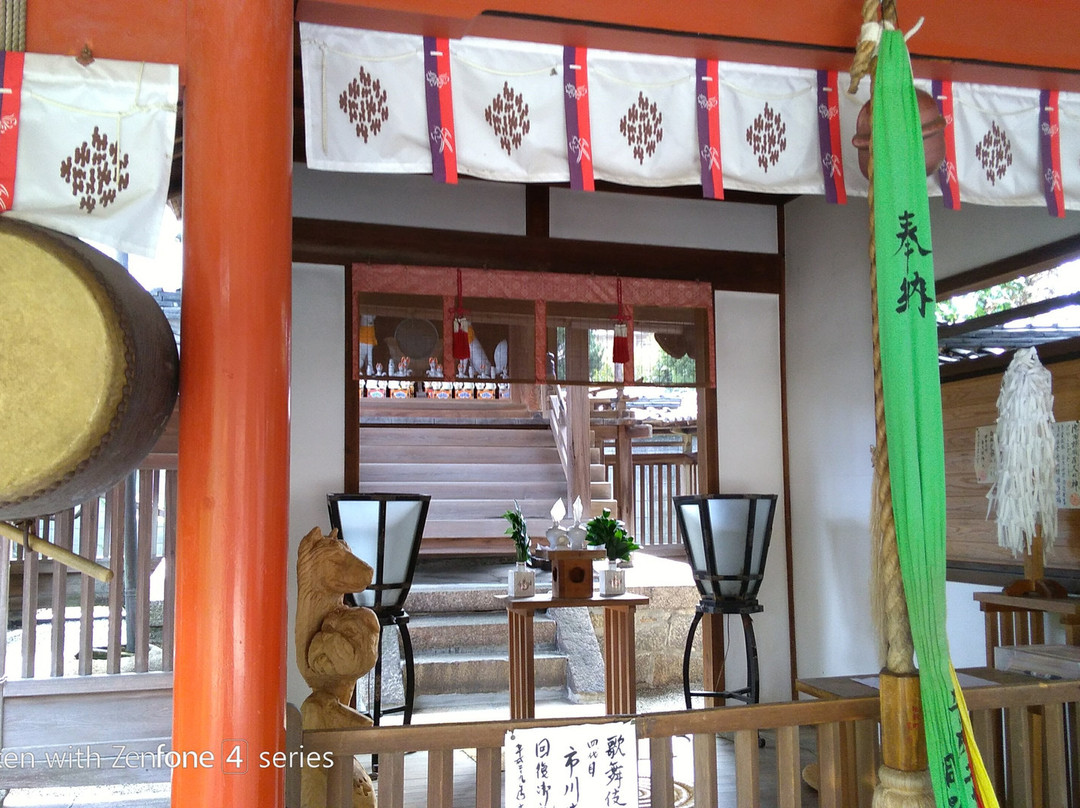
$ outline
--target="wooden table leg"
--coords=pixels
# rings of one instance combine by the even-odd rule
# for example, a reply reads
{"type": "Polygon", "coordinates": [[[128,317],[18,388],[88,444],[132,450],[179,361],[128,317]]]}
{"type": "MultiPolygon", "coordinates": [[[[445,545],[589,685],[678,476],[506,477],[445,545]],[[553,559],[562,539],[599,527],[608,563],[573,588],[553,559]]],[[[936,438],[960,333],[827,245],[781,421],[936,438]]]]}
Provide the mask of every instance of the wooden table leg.
{"type": "Polygon", "coordinates": [[[605,627],[604,633],[605,681],[606,711],[610,715],[627,715],[636,713],[636,659],[634,631],[635,627],[635,606],[613,606],[604,607],[605,627]]]}
{"type": "Polygon", "coordinates": [[[508,613],[510,714],[512,721],[535,718],[534,642],[534,628],[533,613],[530,609],[521,611],[510,609],[508,613]]]}

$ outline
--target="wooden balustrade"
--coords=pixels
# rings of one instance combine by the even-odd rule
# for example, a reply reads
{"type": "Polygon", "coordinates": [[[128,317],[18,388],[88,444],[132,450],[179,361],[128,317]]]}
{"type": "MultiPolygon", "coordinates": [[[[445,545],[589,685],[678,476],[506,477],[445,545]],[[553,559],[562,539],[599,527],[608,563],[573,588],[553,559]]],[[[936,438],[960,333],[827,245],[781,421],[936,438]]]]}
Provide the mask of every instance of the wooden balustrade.
{"type": "MultiPolygon", "coordinates": [[[[683,551],[672,497],[697,493],[698,489],[697,455],[682,453],[637,454],[633,456],[634,497],[635,504],[634,517],[631,532],[642,547],[654,548],[668,548],[680,555],[683,551]]],[[[614,463],[609,456],[607,464],[608,479],[612,479],[614,463]]]]}
{"type": "MultiPolygon", "coordinates": [[[[876,774],[878,702],[876,697],[764,704],[608,718],[588,718],[588,723],[633,720],[638,739],[647,741],[648,759],[641,768],[649,773],[652,807],[666,808],[675,804],[672,751],[674,738],[691,739],[694,804],[700,808],[763,805],[762,755],[776,756],[776,806],[798,808],[802,805],[801,767],[815,759],[819,767],[817,805],[821,808],[868,807],[876,774]],[[799,731],[812,727],[816,740],[816,755],[804,756],[799,731]],[[761,732],[774,737],[765,753],[757,745],[761,732]],[[719,766],[718,750],[733,740],[733,747],[719,766]],[[849,738],[871,749],[853,748],[840,739],[849,738]]],[[[305,760],[330,761],[326,806],[350,806],[351,756],[379,754],[378,796],[380,808],[419,805],[415,793],[406,802],[406,754],[412,767],[425,766],[418,779],[424,783],[427,808],[462,807],[499,808],[502,797],[501,751],[507,730],[574,725],[581,719],[548,719],[303,732],[292,735],[290,753],[301,742],[305,760]]],[[[1042,681],[1018,676],[1014,683],[981,687],[966,691],[976,735],[1004,807],[1031,808],[1044,805],[1077,808],[1079,681],[1042,681]]],[[[287,778],[292,781],[299,769],[291,769],[287,778]]]]}
{"type": "Polygon", "coordinates": [[[6,659],[0,658],[0,674],[22,679],[120,673],[122,656],[131,653],[133,672],[173,669],[173,609],[177,470],[147,467],[135,473],[136,496],[130,496],[127,479],[106,493],[82,503],[79,507],[33,520],[34,534],[109,568],[113,574],[110,584],[103,584],[5,539],[0,544],[0,578],[7,582],[9,596],[0,599],[5,624],[12,606],[18,608],[21,631],[18,673],[5,670],[6,659]],[[160,638],[151,638],[151,575],[160,560],[165,559],[160,638]],[[134,527],[134,588],[125,585],[125,531],[134,527]],[[151,662],[151,645],[161,647],[161,663],[151,662]],[[125,648],[124,622],[133,639],[130,649],[125,648]],[[94,659],[104,654],[104,666],[94,667],[94,659]],[[72,643],[77,645],[77,662],[72,663],[72,643]]]}

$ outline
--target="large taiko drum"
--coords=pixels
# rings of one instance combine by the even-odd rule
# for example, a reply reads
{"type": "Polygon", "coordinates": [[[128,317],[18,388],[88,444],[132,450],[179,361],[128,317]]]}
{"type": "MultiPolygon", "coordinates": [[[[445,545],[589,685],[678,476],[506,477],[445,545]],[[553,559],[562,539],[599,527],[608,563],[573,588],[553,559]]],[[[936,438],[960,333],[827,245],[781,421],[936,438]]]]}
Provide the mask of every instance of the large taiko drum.
{"type": "Polygon", "coordinates": [[[177,400],[179,358],[172,330],[157,303],[119,263],[74,238],[0,216],[0,520],[23,519],[65,510],[113,486],[145,458],[166,424],[177,400]]]}

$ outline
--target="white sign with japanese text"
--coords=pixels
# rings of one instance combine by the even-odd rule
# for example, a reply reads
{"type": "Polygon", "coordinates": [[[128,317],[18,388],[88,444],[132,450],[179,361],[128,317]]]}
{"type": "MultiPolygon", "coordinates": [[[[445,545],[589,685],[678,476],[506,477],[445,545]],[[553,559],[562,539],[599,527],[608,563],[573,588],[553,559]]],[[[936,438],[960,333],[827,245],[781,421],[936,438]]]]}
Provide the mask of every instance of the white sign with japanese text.
{"type": "Polygon", "coordinates": [[[509,808],[575,808],[589,806],[638,806],[637,742],[634,722],[623,722],[543,728],[510,730],[506,735],[504,743],[505,776],[505,805],[509,808]]]}

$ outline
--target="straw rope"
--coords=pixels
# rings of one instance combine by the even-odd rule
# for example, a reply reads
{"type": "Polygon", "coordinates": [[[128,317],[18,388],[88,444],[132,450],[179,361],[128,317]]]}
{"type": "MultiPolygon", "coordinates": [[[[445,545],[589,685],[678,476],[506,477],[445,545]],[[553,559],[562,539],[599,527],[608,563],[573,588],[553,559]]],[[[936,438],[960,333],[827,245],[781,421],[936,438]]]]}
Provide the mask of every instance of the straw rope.
{"type": "Polygon", "coordinates": [[[26,0],[0,0],[0,49],[7,51],[25,51],[26,25],[26,0]]]}
{"type": "MultiPolygon", "coordinates": [[[[872,454],[874,473],[871,508],[872,564],[872,605],[887,671],[894,673],[914,673],[914,650],[900,570],[891,492],[885,424],[878,316],[873,177],[874,167],[872,140],[868,165],[870,221],[869,244],[876,444],[872,454]]],[[[894,1],[866,0],[862,8],[865,22],[874,22],[880,4],[883,20],[896,24],[896,10],[894,1]]],[[[861,42],[852,66],[852,85],[856,88],[862,75],[873,71],[873,42],[868,53],[861,42]]]]}

